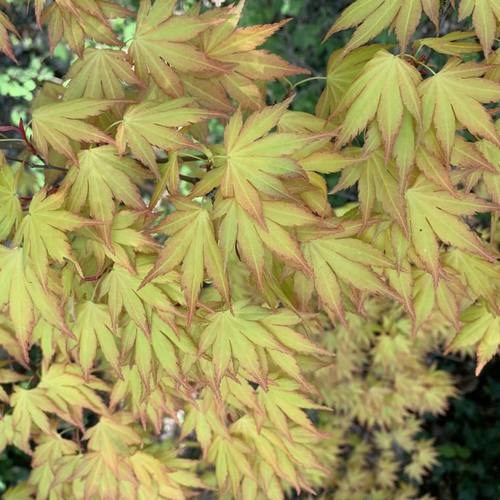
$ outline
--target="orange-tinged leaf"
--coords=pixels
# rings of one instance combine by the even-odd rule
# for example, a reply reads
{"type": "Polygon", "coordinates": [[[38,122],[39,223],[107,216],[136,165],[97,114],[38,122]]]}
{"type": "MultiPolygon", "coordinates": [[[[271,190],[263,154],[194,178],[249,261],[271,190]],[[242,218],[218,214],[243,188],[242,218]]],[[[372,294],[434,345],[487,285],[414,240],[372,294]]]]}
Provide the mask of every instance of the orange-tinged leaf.
{"type": "Polygon", "coordinates": [[[206,72],[222,72],[226,71],[221,64],[211,59],[190,42],[194,38],[218,22],[220,20],[193,16],[179,16],[173,15],[174,3],[170,0],[160,0],[151,6],[150,1],[142,4],[135,35],[129,50],[135,65],[135,71],[141,80],[146,84],[150,75],[158,86],[167,94],[173,97],[179,97],[183,95],[183,88],[177,72],[201,73],[206,72]]]}
{"type": "Polygon", "coordinates": [[[111,225],[116,212],[115,199],[132,209],[139,211],[147,210],[138,188],[130,177],[139,178],[148,176],[147,172],[141,168],[137,162],[127,157],[120,158],[115,147],[106,145],[79,152],[78,156],[80,168],[74,167],[67,175],[66,181],[70,183],[68,208],[77,214],[88,201],[91,216],[95,219],[107,223],[99,227],[107,245],[111,247],[111,225]]]}
{"type": "Polygon", "coordinates": [[[456,31],[447,34],[441,37],[417,39],[413,43],[414,47],[419,48],[423,46],[427,46],[437,52],[448,55],[458,57],[462,54],[467,53],[474,53],[482,50],[481,45],[473,41],[466,41],[475,37],[477,33],[471,32],[456,31]]]}
{"type": "Polygon", "coordinates": [[[80,98],[103,99],[112,99],[119,100],[125,98],[124,84],[139,86],[143,85],[134,73],[130,64],[127,60],[125,52],[116,50],[88,48],[84,51],[82,59],[77,59],[72,65],[65,77],[70,80],[64,96],[64,100],[74,100],[80,98]]]}
{"type": "Polygon", "coordinates": [[[224,269],[221,251],[216,242],[213,225],[208,211],[187,198],[170,198],[177,211],[167,216],[161,224],[154,228],[155,232],[169,236],[163,249],[160,253],[157,261],[154,267],[143,281],[143,286],[152,280],[173,270],[176,266],[181,265],[181,286],[185,294],[189,313],[189,322],[192,318],[203,282],[205,272],[230,308],[230,298],[229,283],[224,269]]]}
{"type": "Polygon", "coordinates": [[[353,290],[365,291],[374,294],[381,294],[399,300],[399,296],[385,284],[381,278],[373,271],[371,267],[394,268],[394,264],[375,248],[357,239],[346,237],[334,234],[328,236],[308,238],[302,245],[305,256],[314,272],[314,284],[316,291],[322,302],[325,311],[345,322],[344,304],[342,298],[344,294],[339,283],[344,283],[353,290]]]}
{"type": "Polygon", "coordinates": [[[347,55],[343,58],[341,58],[342,49],[338,49],[331,54],[327,67],[327,74],[326,87],[319,99],[316,108],[316,115],[325,119],[329,118],[344,95],[359,76],[367,63],[371,60],[378,51],[384,48],[390,48],[386,45],[373,44],[368,46],[358,48],[347,55]]]}
{"type": "Polygon", "coordinates": [[[49,145],[59,153],[78,165],[78,160],[70,140],[93,143],[115,143],[112,139],[102,131],[93,125],[87,124],[83,120],[87,118],[97,116],[112,107],[116,102],[108,100],[90,99],[83,98],[65,102],[59,102],[42,106],[35,109],[32,114],[33,141],[42,156],[48,161],[49,153],[49,145]]]}
{"type": "Polygon", "coordinates": [[[439,251],[438,238],[446,244],[451,245],[463,251],[474,253],[491,262],[497,261],[484,247],[478,238],[460,218],[461,215],[472,215],[477,212],[483,212],[491,210],[492,206],[471,194],[454,197],[421,175],[412,187],[406,191],[405,196],[407,200],[412,242],[415,250],[425,268],[432,274],[435,284],[438,283],[441,265],[439,259],[439,251]]]}
{"type": "Polygon", "coordinates": [[[483,48],[484,53],[487,58],[490,53],[495,37],[498,32],[497,26],[500,21],[500,7],[496,0],[462,0],[459,5],[459,16],[458,20],[462,21],[472,14],[472,20],[475,30],[483,48]]]}
{"type": "Polygon", "coordinates": [[[369,122],[376,118],[386,152],[386,159],[390,156],[396,139],[401,128],[405,109],[409,111],[418,123],[421,122],[421,105],[416,86],[420,83],[421,78],[417,70],[401,58],[390,54],[386,49],[380,49],[364,67],[357,79],[338,102],[334,115],[347,110],[342,125],[338,141],[340,145],[349,141],[365,129],[369,122]]]}
{"type": "Polygon", "coordinates": [[[335,33],[353,27],[358,27],[342,51],[344,55],[352,50],[365,44],[375,37],[393,22],[401,49],[404,54],[408,42],[415,31],[420,20],[423,10],[437,28],[439,23],[439,0],[357,0],[343,11],[339,18],[330,29],[325,37],[325,40],[335,33]]]}
{"type": "Polygon", "coordinates": [[[476,377],[486,364],[498,351],[500,344],[500,317],[490,311],[483,305],[478,305],[470,307],[461,314],[460,319],[465,324],[456,335],[452,342],[447,348],[444,353],[457,349],[475,344],[477,344],[477,358],[476,377]]]}
{"type": "Polygon", "coordinates": [[[22,214],[21,204],[16,194],[19,175],[14,174],[10,167],[4,161],[2,153],[0,153],[0,241],[7,239],[10,234],[13,227],[17,227],[21,220],[22,214]]]}
{"type": "Polygon", "coordinates": [[[121,375],[119,360],[119,354],[112,331],[111,320],[108,307],[104,304],[97,304],[90,301],[86,301],[76,306],[76,315],[75,332],[78,338],[78,356],[85,380],[89,380],[89,375],[93,367],[98,345],[106,358],[119,376],[121,375]]]}
{"type": "Polygon", "coordinates": [[[179,129],[220,115],[214,112],[193,106],[193,99],[187,98],[180,98],[161,103],[153,101],[146,101],[127,107],[123,117],[118,128],[116,138],[120,155],[125,153],[127,141],[132,152],[141,162],[149,167],[158,178],[159,176],[153,145],[168,151],[175,151],[181,149],[198,149],[199,147],[190,140],[179,129]]]}
{"type": "Polygon", "coordinates": [[[446,161],[449,162],[455,142],[456,121],[464,127],[472,134],[486,139],[500,147],[500,136],[494,126],[491,118],[481,103],[499,102],[500,98],[500,85],[480,77],[488,70],[489,66],[476,63],[461,63],[455,59],[450,59],[440,72],[422,82],[418,87],[422,102],[424,132],[430,128],[431,124],[435,125],[437,137],[442,148],[446,161]]]}
{"type": "Polygon", "coordinates": [[[65,200],[66,193],[61,190],[54,194],[48,195],[46,189],[42,189],[34,195],[29,207],[29,212],[24,218],[13,240],[14,245],[23,245],[23,250],[26,256],[31,262],[34,270],[42,282],[46,282],[50,259],[63,264],[65,259],[70,260],[82,276],[82,272],[78,263],[73,256],[70,243],[67,237],[67,232],[86,226],[100,223],[61,209],[65,200]]]}
{"type": "Polygon", "coordinates": [[[18,62],[12,50],[12,46],[10,41],[9,32],[14,33],[18,38],[22,37],[6,15],[2,12],[0,12],[0,51],[2,52],[10,58],[15,62],[18,63],[18,62]]]}

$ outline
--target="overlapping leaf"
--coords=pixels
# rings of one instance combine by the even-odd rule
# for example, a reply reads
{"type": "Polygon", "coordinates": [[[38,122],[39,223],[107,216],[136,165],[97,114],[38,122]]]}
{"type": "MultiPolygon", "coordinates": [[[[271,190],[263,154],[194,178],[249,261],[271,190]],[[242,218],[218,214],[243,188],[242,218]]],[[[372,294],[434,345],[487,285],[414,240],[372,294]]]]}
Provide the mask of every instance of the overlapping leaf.
{"type": "Polygon", "coordinates": [[[446,161],[449,162],[455,141],[455,135],[457,128],[456,122],[458,122],[472,134],[488,140],[500,147],[500,137],[489,114],[481,103],[499,102],[500,98],[500,85],[480,77],[490,68],[486,65],[475,63],[462,63],[457,59],[450,59],[439,73],[427,79],[420,84],[419,91],[422,101],[423,126],[425,131],[429,129],[431,124],[435,125],[437,137],[442,148],[446,161]]]}
{"type": "Polygon", "coordinates": [[[120,156],[125,153],[127,141],[132,152],[142,163],[146,165],[159,177],[153,145],[168,151],[175,151],[181,149],[198,149],[199,147],[190,140],[179,129],[220,115],[211,111],[193,106],[193,99],[187,98],[180,98],[162,103],[151,101],[144,101],[139,104],[130,106],[126,110],[118,128],[116,139],[120,156]]]}
{"type": "Polygon", "coordinates": [[[394,27],[395,32],[401,47],[401,52],[404,52],[409,40],[415,31],[424,12],[438,29],[440,4],[438,0],[357,0],[344,10],[339,18],[333,25],[325,36],[325,40],[337,32],[354,27],[358,27],[343,49],[344,54],[370,41],[390,25],[394,27]]]}
{"type": "Polygon", "coordinates": [[[242,208],[264,227],[261,193],[273,199],[295,200],[287,190],[281,179],[305,178],[305,173],[291,155],[307,144],[327,134],[269,133],[286,111],[290,103],[289,99],[282,103],[255,112],[243,123],[241,108],[232,116],[224,133],[224,148],[215,160],[217,168],[208,173],[192,192],[191,196],[199,196],[208,192],[220,185],[223,198],[235,197],[242,208]]]}
{"type": "Polygon", "coordinates": [[[19,174],[14,174],[10,167],[4,161],[2,153],[0,153],[0,241],[7,239],[11,232],[12,228],[17,226],[20,222],[22,215],[21,203],[17,195],[17,186],[19,174]]]}
{"type": "Polygon", "coordinates": [[[0,51],[7,55],[9,57],[15,62],[17,63],[17,60],[12,50],[12,46],[10,41],[9,32],[14,33],[18,38],[22,37],[6,15],[2,12],[0,12],[0,51]]]}
{"type": "Polygon", "coordinates": [[[184,94],[178,71],[194,73],[207,72],[225,72],[221,64],[211,59],[190,42],[195,37],[220,21],[201,16],[177,16],[173,14],[175,0],[158,0],[151,6],[150,0],[142,1],[138,15],[136,32],[129,51],[134,62],[136,75],[147,85],[150,74],[158,87],[172,97],[179,97],[184,94]]]}
{"type": "Polygon", "coordinates": [[[125,97],[124,84],[142,86],[142,82],[138,79],[126,57],[125,52],[115,50],[88,48],[84,51],[82,58],[75,61],[65,76],[70,80],[65,93],[65,100],[74,100],[80,98],[105,99],[112,99],[119,100],[125,97]]]}
{"type": "Polygon", "coordinates": [[[459,5],[459,15],[458,20],[461,21],[468,17],[472,14],[472,21],[486,57],[488,56],[491,50],[495,37],[499,33],[497,28],[500,21],[500,6],[496,0],[462,0],[459,5]]]}
{"type": "Polygon", "coordinates": [[[227,304],[230,305],[230,294],[228,280],[224,270],[222,255],[215,238],[214,231],[209,212],[190,200],[181,198],[170,198],[177,211],[169,215],[154,231],[169,236],[164,247],[160,254],[154,267],[143,281],[143,285],[160,276],[169,272],[182,263],[181,272],[181,285],[184,291],[191,320],[204,278],[204,270],[227,304]]]}
{"type": "Polygon", "coordinates": [[[412,242],[415,250],[426,270],[431,273],[437,285],[440,274],[439,247],[438,238],[444,243],[470,253],[476,254],[488,261],[495,262],[495,257],[486,250],[477,236],[459,216],[472,215],[477,212],[490,211],[494,207],[471,194],[454,197],[421,175],[412,187],[406,191],[405,196],[408,206],[408,213],[412,242]]]}
{"type": "Polygon", "coordinates": [[[49,145],[59,153],[78,165],[78,161],[73,147],[70,141],[93,143],[114,143],[111,138],[98,128],[83,121],[84,119],[98,115],[112,107],[115,103],[108,100],[76,99],[71,101],[45,105],[35,109],[32,114],[33,140],[37,148],[43,157],[48,161],[49,155],[49,145]]]}

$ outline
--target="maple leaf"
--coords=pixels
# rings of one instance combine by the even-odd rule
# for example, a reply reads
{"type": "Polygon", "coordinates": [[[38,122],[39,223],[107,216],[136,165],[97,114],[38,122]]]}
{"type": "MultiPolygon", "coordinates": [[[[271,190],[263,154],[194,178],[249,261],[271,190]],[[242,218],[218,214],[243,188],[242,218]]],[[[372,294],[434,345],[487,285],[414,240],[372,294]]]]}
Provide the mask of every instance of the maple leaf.
{"type": "Polygon", "coordinates": [[[125,412],[120,412],[109,416],[102,416],[97,424],[92,427],[85,432],[83,439],[88,441],[89,450],[98,452],[106,465],[116,472],[119,464],[119,457],[129,456],[132,452],[129,446],[138,445],[142,442],[141,438],[130,425],[133,421],[131,415],[125,412]]]}
{"type": "Polygon", "coordinates": [[[151,253],[157,253],[161,247],[156,240],[146,234],[141,233],[144,221],[148,217],[142,212],[135,212],[128,210],[120,210],[115,216],[109,231],[109,240],[103,241],[102,235],[93,230],[87,228],[79,232],[85,239],[85,245],[82,251],[82,258],[91,249],[91,254],[95,256],[97,267],[97,274],[102,273],[107,264],[106,257],[112,261],[127,269],[131,274],[137,274],[136,270],[133,264],[135,256],[134,252],[151,253]]]}
{"type": "Polygon", "coordinates": [[[194,100],[190,98],[180,98],[161,103],[153,101],[144,101],[139,104],[128,106],[117,130],[116,139],[120,155],[124,155],[127,141],[132,152],[143,164],[147,165],[159,179],[159,175],[153,145],[168,151],[175,151],[181,149],[200,149],[197,145],[187,138],[178,128],[188,126],[221,115],[218,113],[192,106],[194,100]]]}
{"type": "Polygon", "coordinates": [[[418,88],[422,101],[423,127],[426,132],[433,123],[436,129],[436,134],[445,156],[446,162],[449,162],[455,141],[456,120],[472,134],[485,138],[500,147],[500,136],[496,130],[488,113],[480,103],[498,102],[500,98],[500,85],[480,77],[491,67],[487,65],[475,63],[462,63],[457,59],[450,59],[439,73],[423,81],[418,88]]]}
{"type": "Polygon", "coordinates": [[[245,301],[239,301],[233,305],[233,313],[229,311],[216,312],[208,316],[209,325],[202,332],[198,346],[199,352],[203,353],[211,348],[217,384],[227,372],[236,374],[238,370],[233,361],[233,369],[230,365],[233,357],[249,377],[267,390],[267,370],[258,355],[256,348],[261,348],[267,351],[277,351],[287,355],[289,360],[293,359],[294,350],[299,352],[308,351],[317,354],[325,354],[325,351],[315,345],[290,328],[281,328],[290,325],[289,317],[284,315],[271,319],[273,312],[256,306],[251,306],[245,301]],[[293,334],[287,339],[288,331],[293,334]]]}
{"type": "Polygon", "coordinates": [[[337,32],[353,27],[358,27],[343,49],[343,55],[360,46],[365,44],[374,38],[392,23],[396,33],[397,38],[400,43],[401,53],[405,52],[407,44],[418,26],[423,11],[436,27],[437,31],[439,27],[439,11],[440,5],[439,0],[357,0],[344,10],[339,18],[330,29],[324,39],[325,40],[337,32]]]}
{"type": "Polygon", "coordinates": [[[17,30],[6,15],[2,12],[0,12],[0,51],[7,55],[11,59],[18,64],[18,62],[12,50],[12,47],[9,36],[9,32],[13,33],[21,40],[21,36],[17,30]]]}
{"type": "Polygon", "coordinates": [[[70,80],[65,93],[64,100],[72,100],[83,98],[119,100],[125,98],[124,84],[142,87],[143,83],[135,75],[125,53],[120,50],[98,49],[90,48],[85,49],[82,59],[77,59],[71,66],[65,77],[70,80]]]}
{"type": "Polygon", "coordinates": [[[443,264],[452,267],[464,277],[467,284],[475,297],[484,299],[488,302],[488,306],[500,315],[500,308],[498,302],[498,298],[500,291],[500,269],[498,265],[484,260],[477,256],[454,248],[453,250],[445,253],[442,258],[443,264]]]}
{"type": "MultiPolygon", "coordinates": [[[[271,81],[293,75],[311,73],[307,70],[293,66],[275,54],[256,48],[291,20],[286,19],[278,23],[237,28],[245,4],[243,0],[235,6],[223,10],[221,22],[202,34],[201,39],[201,46],[205,54],[213,60],[223,63],[230,71],[206,78],[202,75],[188,75],[184,74],[180,77],[187,92],[211,108],[229,112],[232,108],[231,102],[226,98],[226,94],[245,109],[256,110],[265,106],[265,100],[261,90],[257,85],[257,81],[271,81]]],[[[210,15],[215,19],[222,15],[215,9],[210,15]]]]}
{"type": "Polygon", "coordinates": [[[84,122],[85,118],[96,116],[112,107],[116,102],[106,100],[76,99],[71,101],[45,105],[33,110],[32,115],[33,140],[36,147],[44,158],[48,161],[49,153],[49,145],[62,155],[78,166],[78,160],[69,139],[80,142],[99,143],[115,143],[112,139],[96,127],[84,122]]]}
{"type": "Polygon", "coordinates": [[[16,431],[20,433],[23,443],[27,446],[31,434],[33,423],[46,435],[52,435],[53,433],[46,413],[55,413],[57,409],[52,401],[47,395],[44,389],[37,387],[33,389],[24,389],[19,386],[15,386],[14,391],[11,397],[11,405],[13,409],[12,423],[16,431]]]}
{"type": "Polygon", "coordinates": [[[2,153],[0,153],[0,241],[7,239],[13,227],[17,227],[22,217],[22,210],[20,201],[17,196],[17,187],[19,174],[14,174],[12,170],[4,161],[2,153]]]}
{"type": "Polygon", "coordinates": [[[204,270],[229,307],[231,303],[230,298],[229,283],[224,270],[222,255],[216,241],[212,222],[208,211],[188,199],[179,197],[169,199],[177,211],[167,216],[168,217],[152,230],[168,236],[165,246],[160,253],[156,264],[143,281],[142,285],[145,285],[157,277],[169,272],[182,263],[181,274],[181,286],[184,291],[189,312],[188,322],[192,319],[204,277],[204,270]]]}
{"type": "Polygon", "coordinates": [[[76,312],[75,333],[78,339],[78,355],[79,363],[82,368],[85,381],[89,379],[89,375],[95,359],[98,344],[106,359],[120,377],[121,373],[119,362],[119,354],[115,339],[112,332],[111,319],[108,306],[104,304],[96,304],[90,301],[86,301],[77,305],[76,312]]]}
{"type": "Polygon", "coordinates": [[[53,464],[57,462],[61,457],[75,455],[79,452],[79,447],[76,443],[68,439],[64,439],[60,434],[48,435],[50,436],[42,435],[37,441],[37,445],[33,454],[33,458],[32,465],[33,469],[30,475],[30,484],[35,485],[37,493],[41,498],[49,498],[50,493],[53,489],[52,485],[55,477],[53,470],[53,464]]]}
{"type": "Polygon", "coordinates": [[[257,481],[253,468],[250,463],[250,459],[252,455],[252,449],[243,439],[233,436],[229,439],[220,436],[216,436],[211,445],[207,457],[208,461],[215,464],[216,471],[215,474],[219,488],[223,491],[227,488],[228,480],[231,482],[232,489],[234,494],[238,494],[241,490],[240,485],[242,478],[245,476],[257,481]]]}
{"type": "Polygon", "coordinates": [[[315,217],[305,209],[285,202],[261,202],[264,218],[265,228],[258,222],[251,218],[235,198],[224,200],[215,211],[214,217],[218,218],[224,216],[219,229],[220,244],[226,266],[232,252],[237,248],[242,259],[253,273],[260,289],[264,289],[266,270],[266,248],[279,259],[295,269],[299,269],[307,275],[311,277],[312,271],[301,252],[297,240],[287,231],[286,227],[290,227],[312,224],[316,222],[315,217]]]}
{"type": "Polygon", "coordinates": [[[286,199],[295,201],[293,197],[287,190],[281,179],[305,178],[305,173],[297,162],[290,156],[309,143],[328,134],[275,133],[266,135],[278,122],[290,105],[291,99],[287,99],[283,103],[256,111],[243,123],[241,108],[232,116],[224,134],[224,146],[215,162],[216,168],[209,172],[190,194],[191,197],[200,196],[220,185],[223,198],[236,198],[240,206],[265,228],[260,192],[274,199],[286,199]]]}
{"type": "Polygon", "coordinates": [[[123,310],[125,310],[134,323],[150,338],[150,327],[146,313],[145,304],[162,312],[171,313],[175,314],[176,312],[171,302],[166,294],[154,283],[148,283],[141,287],[141,283],[150,270],[152,266],[148,266],[136,275],[132,274],[129,270],[119,265],[115,264],[110,272],[105,276],[100,284],[99,298],[108,295],[108,303],[112,320],[113,330],[117,328],[120,316],[123,310]]]}
{"type": "Polygon", "coordinates": [[[264,392],[260,386],[257,391],[260,404],[265,411],[262,415],[257,414],[257,423],[260,429],[262,427],[267,418],[274,424],[276,429],[282,433],[292,444],[294,442],[289,429],[288,419],[300,426],[319,436],[322,436],[314,426],[305,413],[301,408],[329,410],[329,408],[313,403],[299,393],[299,385],[295,382],[285,378],[273,378],[269,385],[267,392],[264,392]]]}
{"type": "MultiPolygon", "coordinates": [[[[82,58],[84,50],[86,37],[94,40],[99,43],[111,46],[122,46],[123,44],[117,37],[110,24],[108,19],[131,17],[135,14],[117,3],[100,0],[82,1],[64,0],[56,0],[43,10],[42,15],[37,17],[38,25],[47,23],[51,56],[62,38],[67,42],[71,50],[82,58]]],[[[45,0],[36,1],[36,6],[39,13],[45,0]]]]}
{"type": "Polygon", "coordinates": [[[13,323],[16,335],[23,357],[26,361],[29,359],[28,350],[31,346],[32,333],[36,322],[38,312],[52,325],[71,336],[71,332],[66,325],[61,309],[55,298],[45,289],[43,289],[30,267],[26,267],[22,248],[12,249],[0,245],[0,306],[8,306],[9,316],[13,323]]]}
{"type": "Polygon", "coordinates": [[[483,212],[493,209],[492,205],[481,200],[472,194],[464,195],[454,197],[424,177],[419,176],[413,186],[405,192],[407,203],[411,235],[413,246],[425,269],[432,274],[435,284],[438,283],[441,265],[439,259],[439,247],[437,237],[446,244],[467,252],[476,254],[488,261],[495,263],[496,259],[483,246],[479,239],[459,217],[463,215],[473,215],[477,212],[483,212]]]}
{"type": "Polygon", "coordinates": [[[83,409],[88,409],[99,415],[107,414],[107,409],[96,391],[106,392],[109,390],[106,384],[95,377],[89,376],[87,380],[84,379],[82,369],[76,365],[65,365],[56,363],[52,363],[47,371],[43,372],[38,386],[54,404],[54,408],[52,412],[83,430],[83,409]]]}
{"type": "Polygon", "coordinates": [[[135,73],[146,85],[150,75],[158,86],[164,92],[172,97],[179,97],[183,95],[183,88],[179,77],[175,71],[190,72],[221,72],[225,71],[221,64],[212,60],[190,42],[204,31],[220,20],[209,19],[205,16],[173,16],[175,1],[171,0],[158,0],[151,6],[150,0],[141,3],[138,15],[135,35],[129,49],[129,53],[134,62],[135,73]]]}
{"type": "Polygon", "coordinates": [[[135,160],[127,157],[120,158],[115,147],[107,145],[81,151],[78,155],[80,168],[73,167],[67,174],[64,182],[70,185],[69,192],[68,209],[77,214],[88,200],[90,214],[93,218],[106,223],[98,227],[107,245],[112,249],[111,238],[111,227],[116,211],[115,199],[123,203],[128,207],[140,211],[145,211],[146,207],[141,197],[139,190],[132,180],[148,177],[147,171],[143,170],[135,160]]]}
{"type": "Polygon", "coordinates": [[[426,38],[418,39],[413,42],[413,46],[419,50],[422,46],[426,46],[439,53],[458,57],[462,54],[467,53],[474,53],[482,50],[480,45],[476,42],[472,41],[467,41],[468,39],[475,38],[476,34],[475,32],[469,32],[456,31],[447,34],[441,37],[426,38]]]}
{"type": "Polygon", "coordinates": [[[358,181],[358,195],[363,224],[366,225],[375,208],[375,202],[381,204],[384,212],[408,234],[408,227],[404,197],[400,191],[393,162],[387,163],[384,158],[385,154],[382,149],[378,149],[363,161],[360,157],[353,166],[347,157],[343,163],[348,166],[344,169],[337,185],[331,192],[336,193],[349,187],[358,181]]]}
{"type": "Polygon", "coordinates": [[[384,49],[377,51],[371,60],[365,65],[363,70],[356,80],[338,102],[334,115],[347,110],[339,135],[338,144],[344,144],[359,134],[375,116],[381,133],[386,152],[386,159],[390,156],[395,141],[401,128],[405,109],[414,117],[417,123],[421,123],[421,105],[416,86],[422,81],[418,70],[399,57],[393,55],[384,49]]]}
{"type": "Polygon", "coordinates": [[[498,351],[500,344],[500,317],[491,311],[483,304],[479,304],[468,308],[461,314],[460,319],[465,324],[456,335],[451,343],[445,351],[445,354],[453,350],[469,346],[478,343],[477,348],[477,360],[476,375],[477,377],[486,364],[498,351]]]}
{"type": "Polygon", "coordinates": [[[59,191],[55,194],[47,195],[47,191],[44,187],[34,195],[29,207],[29,211],[22,221],[13,241],[14,245],[23,245],[24,254],[31,260],[34,269],[42,283],[46,283],[49,264],[49,257],[55,261],[61,263],[66,259],[72,261],[79,273],[83,276],[80,266],[72,255],[71,246],[67,238],[67,232],[86,226],[98,224],[100,222],[91,220],[61,209],[65,199],[65,191],[59,191]]]}
{"type": "Polygon", "coordinates": [[[462,21],[472,14],[472,20],[475,30],[483,48],[485,58],[489,56],[496,35],[498,31],[497,26],[500,21],[500,7],[496,0],[462,0],[459,5],[459,11],[458,22],[462,21]]]}
{"type": "Polygon", "coordinates": [[[331,54],[328,62],[326,74],[326,85],[325,89],[321,95],[316,106],[316,115],[324,119],[328,119],[332,114],[341,99],[362,72],[365,66],[374,56],[379,50],[389,48],[389,45],[384,45],[375,44],[368,46],[359,48],[350,53],[343,58],[341,58],[342,49],[338,49],[331,54]]]}
{"type": "MultiPolygon", "coordinates": [[[[314,273],[314,287],[326,312],[334,317],[338,317],[342,323],[346,324],[344,308],[342,297],[346,293],[342,289],[342,285],[345,284],[354,291],[364,291],[374,294],[381,294],[399,301],[400,297],[384,283],[380,277],[373,271],[371,267],[394,268],[394,264],[383,255],[379,250],[368,244],[351,236],[357,233],[356,228],[352,229],[347,227],[324,235],[313,230],[299,229],[299,238],[302,242],[301,247],[308,262],[314,273]]],[[[299,280],[303,279],[298,272],[299,280]]]]}

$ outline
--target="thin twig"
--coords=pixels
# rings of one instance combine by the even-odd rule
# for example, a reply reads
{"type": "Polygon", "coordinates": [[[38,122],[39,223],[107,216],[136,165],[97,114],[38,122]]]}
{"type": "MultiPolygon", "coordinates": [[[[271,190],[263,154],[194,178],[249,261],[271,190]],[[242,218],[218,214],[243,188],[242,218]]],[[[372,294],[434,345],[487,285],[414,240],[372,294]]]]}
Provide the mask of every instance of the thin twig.
{"type": "MultiPolygon", "coordinates": [[[[4,156],[7,160],[19,162],[29,166],[31,168],[41,168],[49,170],[54,170],[64,172],[68,172],[68,169],[67,169],[63,167],[58,167],[44,162],[44,164],[35,164],[27,160],[25,160],[8,156],[4,156]]],[[[38,156],[37,157],[40,159],[38,156]]]]}

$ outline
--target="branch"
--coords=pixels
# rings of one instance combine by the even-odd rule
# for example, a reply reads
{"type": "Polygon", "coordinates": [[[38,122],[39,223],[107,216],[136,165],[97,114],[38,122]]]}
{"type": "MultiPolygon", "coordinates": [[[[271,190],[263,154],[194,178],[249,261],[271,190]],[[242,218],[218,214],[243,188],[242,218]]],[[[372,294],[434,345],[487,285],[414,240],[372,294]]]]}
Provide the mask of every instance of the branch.
{"type": "Polygon", "coordinates": [[[29,166],[31,168],[41,168],[49,170],[54,170],[64,172],[68,172],[68,169],[67,169],[63,167],[59,167],[46,163],[42,164],[35,164],[27,160],[24,160],[17,158],[6,156],[5,157],[7,160],[19,162],[29,166]]]}

